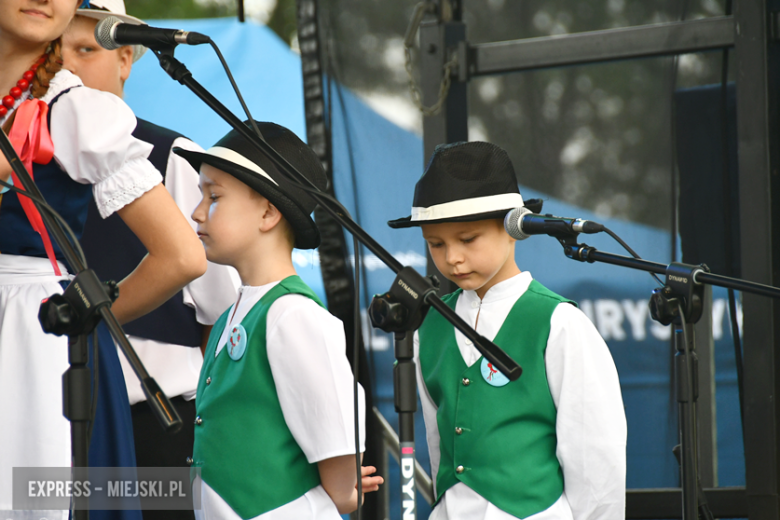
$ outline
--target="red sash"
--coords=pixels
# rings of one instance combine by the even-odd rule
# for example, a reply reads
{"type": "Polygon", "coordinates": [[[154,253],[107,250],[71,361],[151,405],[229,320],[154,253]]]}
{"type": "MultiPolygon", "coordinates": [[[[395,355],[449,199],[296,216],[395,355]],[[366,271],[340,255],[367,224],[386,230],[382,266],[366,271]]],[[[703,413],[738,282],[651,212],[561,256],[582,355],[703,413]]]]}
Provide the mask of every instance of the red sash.
{"type": "MultiPolygon", "coordinates": [[[[8,137],[30,176],[34,181],[32,163],[47,164],[53,159],[54,147],[48,128],[47,117],[49,106],[39,99],[27,99],[17,108],[14,122],[8,137]]],[[[19,196],[20,203],[33,229],[41,236],[47,256],[51,263],[57,276],[62,276],[55,256],[51,240],[38,210],[30,198],[23,196],[19,196]]],[[[24,190],[23,185],[17,177],[16,173],[12,171],[13,183],[18,189],[24,190]]]]}

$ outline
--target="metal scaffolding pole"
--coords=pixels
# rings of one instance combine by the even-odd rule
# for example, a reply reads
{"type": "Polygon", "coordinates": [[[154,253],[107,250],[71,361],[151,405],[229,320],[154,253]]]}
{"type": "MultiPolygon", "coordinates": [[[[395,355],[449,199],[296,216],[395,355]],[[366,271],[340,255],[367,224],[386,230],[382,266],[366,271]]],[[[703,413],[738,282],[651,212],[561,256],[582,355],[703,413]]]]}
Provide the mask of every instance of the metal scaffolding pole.
{"type": "MultiPolygon", "coordinates": [[[[776,286],[779,282],[780,256],[777,249],[780,243],[779,211],[777,206],[779,182],[777,175],[779,166],[778,141],[780,137],[778,115],[778,44],[769,39],[770,8],[778,9],[777,2],[763,1],[735,1],[735,50],[739,176],[739,201],[742,278],[776,286]]],[[[743,293],[744,392],[745,400],[745,456],[748,503],[748,515],[751,520],[767,520],[780,518],[778,432],[778,376],[780,370],[780,304],[776,300],[743,293]]]]}

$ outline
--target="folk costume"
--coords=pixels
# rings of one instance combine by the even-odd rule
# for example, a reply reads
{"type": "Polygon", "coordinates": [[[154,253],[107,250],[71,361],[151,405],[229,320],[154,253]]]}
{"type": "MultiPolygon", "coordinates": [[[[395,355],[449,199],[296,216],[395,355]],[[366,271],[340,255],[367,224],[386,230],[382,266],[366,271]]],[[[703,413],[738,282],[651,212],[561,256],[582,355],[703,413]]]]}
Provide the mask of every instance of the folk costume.
{"type": "MultiPolygon", "coordinates": [[[[346,343],[342,323],[325,309],[311,289],[296,275],[258,287],[240,286],[237,302],[214,324],[200,377],[196,399],[195,442],[191,465],[201,471],[192,483],[201,493],[201,507],[195,518],[284,520],[288,519],[341,519],[335,505],[320,483],[317,461],[355,453],[352,374],[344,352],[346,343]]],[[[197,169],[205,162],[234,176],[271,200],[294,230],[296,248],[315,249],[321,237],[310,215],[317,203],[278,172],[272,163],[233,130],[204,154],[175,149],[197,169]]],[[[315,154],[287,129],[271,123],[257,123],[266,141],[318,186],[324,186],[325,175],[315,154]]],[[[364,451],[364,393],[359,386],[360,451],[364,451]]]]}
{"type": "MultiPolygon", "coordinates": [[[[507,352],[524,370],[519,380],[511,382],[488,362],[470,342],[435,310],[431,310],[415,336],[414,345],[418,379],[437,501],[430,519],[508,520],[519,518],[538,520],[611,520],[624,518],[626,425],[617,373],[607,346],[587,317],[571,302],[547,289],[526,271],[493,285],[480,300],[475,291],[458,290],[442,298],[458,315],[507,352]]],[[[388,222],[394,228],[432,223],[503,218],[509,210],[525,205],[536,213],[542,208],[538,201],[522,201],[510,160],[502,149],[487,143],[459,143],[438,147],[415,191],[412,216],[388,222]]]]}
{"type": "MultiPolygon", "coordinates": [[[[61,376],[68,367],[67,338],[43,333],[37,316],[41,300],[55,293],[60,293],[71,278],[59,248],[53,243],[50,249],[53,253],[48,259],[46,243],[33,228],[16,193],[9,191],[2,195],[0,205],[0,283],[0,390],[3,414],[9,426],[0,432],[0,510],[11,510],[11,467],[70,466],[70,427],[62,412],[61,376]]],[[[131,137],[136,121],[132,111],[116,96],[83,87],[80,79],[63,69],[51,80],[49,89],[41,100],[30,100],[44,110],[40,120],[50,133],[54,156],[44,164],[33,164],[34,180],[47,200],[67,221],[77,237],[81,237],[89,201],[94,198],[101,217],[107,217],[150,190],[161,181],[161,176],[147,159],[152,146],[131,137]]],[[[109,461],[90,460],[105,465],[135,465],[131,423],[122,373],[113,342],[100,340],[100,396],[92,440],[102,439],[107,434],[116,435],[105,440],[111,446],[99,452],[112,454],[109,461]],[[112,403],[123,403],[124,407],[114,408],[112,403]]],[[[64,511],[41,516],[67,518],[68,511],[64,511]]]]}

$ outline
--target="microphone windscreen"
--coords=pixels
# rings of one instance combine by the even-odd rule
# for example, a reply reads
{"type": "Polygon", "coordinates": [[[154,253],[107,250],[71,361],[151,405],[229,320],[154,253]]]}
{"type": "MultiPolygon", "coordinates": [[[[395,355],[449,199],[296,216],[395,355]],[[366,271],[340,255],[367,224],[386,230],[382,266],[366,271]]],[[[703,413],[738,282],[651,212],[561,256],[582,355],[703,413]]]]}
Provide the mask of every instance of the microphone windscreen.
{"type": "Polygon", "coordinates": [[[531,236],[526,234],[522,231],[521,222],[522,217],[526,214],[531,214],[530,210],[524,207],[520,207],[512,210],[507,213],[504,220],[504,225],[505,229],[510,236],[518,240],[523,240],[531,236]]]}
{"type": "Polygon", "coordinates": [[[96,24],[94,35],[98,44],[105,49],[110,50],[114,50],[123,46],[116,42],[113,37],[113,31],[116,25],[122,23],[122,20],[114,16],[108,16],[96,24]]]}

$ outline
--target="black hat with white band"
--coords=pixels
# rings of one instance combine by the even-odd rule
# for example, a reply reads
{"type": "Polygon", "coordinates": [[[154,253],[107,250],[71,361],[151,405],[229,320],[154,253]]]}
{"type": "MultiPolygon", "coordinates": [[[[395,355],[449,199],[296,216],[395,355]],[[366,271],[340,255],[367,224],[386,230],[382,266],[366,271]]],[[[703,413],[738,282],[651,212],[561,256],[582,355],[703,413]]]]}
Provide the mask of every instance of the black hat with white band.
{"type": "Polygon", "coordinates": [[[541,209],[541,201],[533,200],[525,203],[519,191],[513,166],[506,152],[498,146],[484,142],[459,142],[437,146],[423,175],[416,184],[411,216],[390,221],[388,225],[393,228],[401,228],[447,222],[466,222],[499,218],[504,218],[508,211],[523,206],[530,206],[533,213],[541,209]]]}
{"type": "MultiPolygon", "coordinates": [[[[232,175],[262,195],[278,208],[293,229],[295,236],[295,247],[299,249],[313,249],[319,246],[320,236],[319,231],[311,216],[317,202],[294,182],[279,172],[270,159],[235,130],[231,130],[211,148],[203,152],[194,152],[175,147],[172,151],[185,158],[198,172],[203,162],[232,175]]],[[[270,122],[256,122],[265,141],[293,166],[320,189],[324,191],[327,185],[327,178],[321,162],[313,150],[304,143],[289,129],[270,122]]]]}

